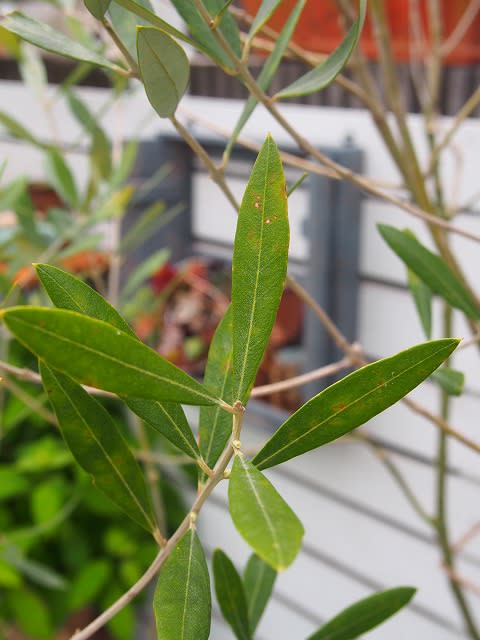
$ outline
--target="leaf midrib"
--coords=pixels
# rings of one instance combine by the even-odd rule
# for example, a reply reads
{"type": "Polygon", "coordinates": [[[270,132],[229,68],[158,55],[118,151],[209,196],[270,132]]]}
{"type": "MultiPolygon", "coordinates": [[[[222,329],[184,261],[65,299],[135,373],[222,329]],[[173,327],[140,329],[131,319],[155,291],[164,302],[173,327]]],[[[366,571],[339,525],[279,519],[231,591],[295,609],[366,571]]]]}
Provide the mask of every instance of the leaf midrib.
{"type": "Polygon", "coordinates": [[[181,630],[181,639],[185,638],[185,627],[187,615],[189,597],[191,569],[193,552],[194,543],[195,539],[194,532],[192,529],[189,531],[190,539],[189,552],[187,573],[185,589],[185,594],[182,617],[181,630]]]}
{"type": "MultiPolygon", "coordinates": [[[[168,420],[174,428],[174,429],[187,446],[189,450],[193,455],[193,458],[196,459],[199,457],[198,452],[194,450],[190,443],[182,431],[178,426],[171,415],[166,409],[162,403],[158,401],[155,401],[159,408],[164,414],[168,420]]],[[[217,407],[217,410],[220,411],[220,407],[217,407]]]]}
{"type": "Polygon", "coordinates": [[[162,69],[164,71],[165,75],[171,83],[173,87],[175,94],[176,102],[177,104],[180,98],[178,89],[174,80],[172,76],[165,65],[164,65],[159,56],[150,43],[147,37],[143,39],[151,52],[153,56],[157,61],[159,65],[162,69]]]}

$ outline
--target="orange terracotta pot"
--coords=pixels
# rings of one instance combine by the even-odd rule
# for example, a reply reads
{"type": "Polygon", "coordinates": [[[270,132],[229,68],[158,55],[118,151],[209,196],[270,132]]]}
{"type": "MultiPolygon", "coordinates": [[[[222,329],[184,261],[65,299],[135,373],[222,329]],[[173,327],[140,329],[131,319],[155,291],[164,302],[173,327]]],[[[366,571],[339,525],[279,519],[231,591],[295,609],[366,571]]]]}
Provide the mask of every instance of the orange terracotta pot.
{"type": "MultiPolygon", "coordinates": [[[[342,32],[335,0],[308,0],[294,34],[294,41],[305,49],[323,53],[331,52],[342,40],[342,32]]],[[[421,51],[413,51],[410,38],[411,22],[409,7],[409,0],[386,0],[386,11],[392,35],[392,47],[397,60],[402,61],[425,56],[425,48],[421,51]]],[[[477,13],[473,21],[454,49],[446,56],[445,61],[449,64],[463,64],[472,62],[480,59],[480,12],[477,13]]],[[[441,4],[444,30],[444,38],[448,38],[455,28],[471,0],[441,0],[441,4]]],[[[272,17],[269,25],[279,32],[297,0],[283,0],[272,17]]],[[[377,49],[373,38],[371,22],[367,19],[362,37],[362,47],[366,56],[374,60],[377,56],[377,49]]],[[[420,4],[420,13],[427,46],[430,38],[428,26],[427,0],[418,0],[420,4]]],[[[255,14],[260,4],[260,0],[240,0],[243,6],[250,14],[255,14]]]]}

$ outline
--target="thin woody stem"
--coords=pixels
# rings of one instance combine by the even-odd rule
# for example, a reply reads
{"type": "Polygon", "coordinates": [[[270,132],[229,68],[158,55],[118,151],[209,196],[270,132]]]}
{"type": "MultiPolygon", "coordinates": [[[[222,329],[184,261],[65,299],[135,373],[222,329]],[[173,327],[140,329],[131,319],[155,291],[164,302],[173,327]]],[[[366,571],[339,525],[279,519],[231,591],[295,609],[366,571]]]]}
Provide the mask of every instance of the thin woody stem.
{"type": "Polygon", "coordinates": [[[366,443],[373,451],[378,458],[388,471],[398,486],[413,509],[419,517],[431,526],[433,525],[434,521],[433,517],[429,515],[421,504],[409,485],[407,481],[396,465],[388,454],[384,447],[375,442],[368,437],[361,433],[357,433],[354,437],[366,443]]]}
{"type": "Polygon", "coordinates": [[[427,169],[426,176],[430,175],[438,164],[440,158],[441,152],[447,148],[451,143],[458,130],[465,119],[469,117],[472,113],[480,104],[480,88],[477,88],[460,109],[455,116],[452,124],[449,130],[445,134],[440,142],[434,147],[430,160],[429,168],[427,169]]]}
{"type": "Polygon", "coordinates": [[[168,540],[165,545],[159,552],[148,569],[136,583],[114,603],[92,622],[82,630],[75,633],[70,640],[85,640],[89,638],[135,598],[150,582],[154,578],[168,558],[176,545],[192,524],[192,516],[196,517],[201,510],[205,502],[216,486],[224,478],[224,473],[234,453],[233,447],[229,444],[224,451],[215,468],[213,474],[208,480],[192,505],[191,509],[175,532],[168,540]]]}
{"type": "Polygon", "coordinates": [[[480,0],[471,0],[464,13],[458,22],[455,28],[447,39],[442,43],[441,52],[442,57],[449,55],[461,41],[467,30],[472,24],[476,16],[480,9],[480,0]]]}
{"type": "Polygon", "coordinates": [[[195,153],[204,163],[207,167],[211,177],[215,183],[219,185],[232,206],[238,213],[239,206],[240,206],[230,189],[227,187],[223,173],[223,171],[216,166],[206,151],[188,130],[188,129],[179,122],[174,115],[170,119],[173,125],[181,136],[195,153]]]}
{"type": "Polygon", "coordinates": [[[349,357],[345,357],[338,361],[316,369],[301,375],[295,376],[285,380],[257,387],[252,390],[251,397],[260,397],[274,393],[288,390],[319,379],[333,375],[341,371],[354,365],[356,363],[349,357]]]}
{"type": "Polygon", "coordinates": [[[43,406],[42,401],[32,396],[14,382],[7,377],[1,379],[0,384],[10,391],[14,395],[27,407],[44,418],[49,423],[57,426],[57,421],[55,415],[43,406]]]}

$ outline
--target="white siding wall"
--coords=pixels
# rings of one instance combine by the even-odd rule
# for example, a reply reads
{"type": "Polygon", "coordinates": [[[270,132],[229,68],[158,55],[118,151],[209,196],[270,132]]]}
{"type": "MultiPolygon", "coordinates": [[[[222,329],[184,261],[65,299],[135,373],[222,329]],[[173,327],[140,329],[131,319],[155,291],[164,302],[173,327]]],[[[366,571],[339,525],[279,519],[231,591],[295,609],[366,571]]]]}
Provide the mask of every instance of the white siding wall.
{"type": "MultiPolygon", "coordinates": [[[[368,637],[374,640],[456,640],[462,638],[460,619],[441,571],[439,555],[426,525],[420,521],[378,460],[358,442],[343,440],[267,473],[277,487],[299,514],[306,528],[305,547],[294,566],[278,578],[275,598],[259,628],[259,639],[290,640],[307,636],[323,620],[356,599],[367,595],[375,588],[409,584],[420,588],[412,607],[368,637]]],[[[412,228],[429,245],[428,237],[420,222],[380,201],[365,200],[362,213],[358,338],[369,354],[382,357],[423,340],[413,306],[404,288],[405,278],[401,263],[386,248],[374,228],[379,221],[412,228]]],[[[348,134],[365,151],[366,173],[381,180],[398,182],[398,176],[367,115],[361,111],[289,107],[283,111],[313,143],[323,146],[339,146],[348,134]]],[[[480,519],[479,483],[479,458],[463,446],[452,441],[450,464],[465,474],[476,475],[477,481],[451,476],[449,509],[454,540],[480,519]]],[[[430,459],[435,455],[436,432],[432,426],[400,404],[395,406],[364,427],[386,442],[430,459]]],[[[480,122],[468,121],[456,138],[456,155],[449,158],[443,169],[449,192],[458,202],[467,202],[478,190],[478,150],[480,146],[480,122]],[[460,163],[463,174],[456,175],[460,163]]],[[[199,237],[227,242],[233,238],[234,218],[226,202],[204,175],[197,175],[193,181],[195,202],[194,225],[199,237]]],[[[480,442],[478,414],[480,407],[480,381],[477,355],[471,348],[456,355],[454,363],[466,373],[468,396],[453,402],[452,425],[480,442]]],[[[199,520],[210,552],[217,546],[223,546],[242,567],[249,552],[226,517],[226,495],[222,487],[199,520]]],[[[0,104],[39,135],[49,137],[46,120],[22,87],[13,83],[0,83],[0,104]]],[[[434,476],[430,466],[412,456],[398,453],[393,456],[430,512],[434,504],[434,476]]],[[[34,180],[43,177],[39,154],[16,143],[0,142],[0,160],[7,155],[6,180],[27,172],[34,180]]],[[[149,107],[140,93],[128,99],[108,121],[112,133],[128,137],[135,134],[149,107]]],[[[217,124],[228,127],[234,123],[241,107],[240,103],[187,98],[186,104],[217,124]]],[[[307,257],[309,248],[301,229],[306,210],[305,195],[299,192],[292,201],[292,255],[296,258],[307,257]]],[[[288,144],[288,138],[264,111],[260,110],[246,127],[245,135],[260,141],[269,130],[280,144],[288,144]]],[[[452,240],[475,287],[480,291],[478,245],[455,236],[452,240]]],[[[469,544],[458,567],[465,576],[480,585],[480,536],[469,544]]],[[[78,136],[78,128],[60,104],[55,115],[59,129],[68,141],[78,136]]],[[[426,384],[411,395],[433,410],[438,399],[436,389],[426,384]]],[[[458,218],[458,225],[480,232],[479,204],[476,215],[469,213],[458,218]]],[[[143,138],[168,128],[168,124],[154,120],[139,132],[143,138]]],[[[102,90],[81,90],[91,106],[98,106],[105,96],[102,90]]],[[[232,636],[220,621],[216,619],[212,638],[226,640],[232,636]]],[[[416,142],[425,149],[420,119],[410,118],[416,142]]],[[[72,154],[71,161],[79,177],[85,173],[85,161],[81,156],[72,154]]],[[[246,434],[246,442],[258,443],[267,435],[259,428],[246,434]]],[[[456,318],[457,335],[468,335],[465,325],[456,318]]],[[[241,195],[242,185],[235,180],[232,185],[237,195],[241,195]]],[[[480,618],[479,600],[472,596],[472,604],[480,618]]],[[[448,128],[448,118],[438,125],[448,128]]]]}

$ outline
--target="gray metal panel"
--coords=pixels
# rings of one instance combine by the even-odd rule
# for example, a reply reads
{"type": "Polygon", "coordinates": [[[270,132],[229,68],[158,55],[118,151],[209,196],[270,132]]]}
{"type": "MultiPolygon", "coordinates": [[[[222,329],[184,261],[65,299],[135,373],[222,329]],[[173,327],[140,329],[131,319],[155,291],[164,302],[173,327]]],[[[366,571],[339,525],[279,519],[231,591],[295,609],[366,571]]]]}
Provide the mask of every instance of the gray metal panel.
{"type": "Polygon", "coordinates": [[[171,261],[178,261],[191,254],[191,152],[181,140],[171,137],[159,137],[155,139],[141,142],[132,177],[133,184],[139,188],[163,166],[167,164],[172,166],[167,178],[163,180],[144,196],[136,199],[134,205],[125,216],[123,224],[123,232],[127,233],[138,220],[143,211],[155,202],[162,200],[165,204],[165,210],[179,203],[184,203],[184,209],[169,222],[128,255],[124,265],[124,274],[128,274],[136,266],[149,255],[163,247],[169,247],[171,261]]]}
{"type": "MultiPolygon", "coordinates": [[[[361,196],[360,190],[347,182],[328,179],[321,176],[310,176],[310,210],[307,234],[311,245],[311,255],[308,274],[308,290],[350,341],[354,340],[356,335],[360,214],[361,196]]],[[[342,355],[311,310],[306,314],[305,343],[305,372],[339,359],[342,355]]],[[[354,146],[350,139],[343,146],[330,151],[329,155],[337,162],[357,172],[361,170],[363,155],[360,149],[354,146]]],[[[303,389],[306,398],[314,396],[332,380],[323,380],[310,383],[303,389]]]]}

